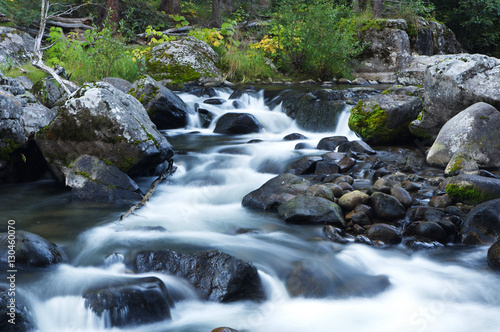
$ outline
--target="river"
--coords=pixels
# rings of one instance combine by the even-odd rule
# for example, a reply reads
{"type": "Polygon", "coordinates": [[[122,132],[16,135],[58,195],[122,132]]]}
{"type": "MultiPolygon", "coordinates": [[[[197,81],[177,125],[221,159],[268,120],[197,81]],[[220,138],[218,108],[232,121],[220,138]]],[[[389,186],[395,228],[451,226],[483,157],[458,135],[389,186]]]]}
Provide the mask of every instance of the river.
{"type": "MultiPolygon", "coordinates": [[[[245,107],[236,111],[252,113],[264,126],[263,133],[237,136],[213,135],[213,126],[201,129],[197,118],[193,116],[189,128],[163,131],[178,153],[174,157],[177,170],[173,176],[159,186],[147,205],[121,222],[118,217],[127,207],[70,202],[69,193],[63,191],[51,180],[43,180],[33,183],[2,186],[0,194],[3,218],[15,219],[17,228],[36,233],[60,245],[67,254],[65,263],[39,271],[19,272],[18,289],[28,304],[39,330],[43,332],[66,331],[208,331],[221,326],[256,332],[327,331],[414,332],[496,332],[500,331],[500,276],[489,269],[485,260],[487,248],[450,245],[432,251],[414,252],[401,245],[389,248],[376,248],[361,244],[338,245],[328,241],[322,234],[322,228],[285,224],[276,214],[251,211],[240,205],[244,196],[281,172],[293,161],[307,155],[320,155],[320,151],[313,149],[294,150],[297,141],[284,141],[283,136],[298,131],[309,138],[305,141],[314,147],[325,136],[341,135],[357,139],[347,126],[348,107],[340,115],[335,132],[315,133],[303,131],[277,107],[271,110],[265,105],[262,91],[258,96],[244,95],[240,100],[245,107]],[[140,250],[167,249],[186,250],[219,250],[252,263],[258,269],[267,297],[263,303],[241,302],[224,304],[202,301],[188,284],[178,278],[158,273],[132,274],[129,264],[140,250]],[[86,307],[82,294],[85,289],[102,280],[156,276],[162,280],[176,300],[171,319],[150,324],[121,328],[109,326],[109,318],[98,316],[86,307]],[[298,263],[307,265],[311,271],[334,276],[336,280],[347,281],[359,275],[387,276],[391,285],[384,291],[372,296],[353,296],[316,299],[290,296],[286,284],[287,273],[298,263]],[[163,227],[166,231],[148,229],[144,226],[163,227]],[[261,143],[247,144],[250,139],[260,139],[261,143]]],[[[204,98],[182,93],[181,98],[192,106],[196,103],[218,115],[234,110],[230,104],[216,105],[202,104],[204,98]]],[[[141,187],[146,190],[153,178],[138,179],[141,187]]],[[[218,97],[227,98],[232,91],[219,88],[218,97]]]]}

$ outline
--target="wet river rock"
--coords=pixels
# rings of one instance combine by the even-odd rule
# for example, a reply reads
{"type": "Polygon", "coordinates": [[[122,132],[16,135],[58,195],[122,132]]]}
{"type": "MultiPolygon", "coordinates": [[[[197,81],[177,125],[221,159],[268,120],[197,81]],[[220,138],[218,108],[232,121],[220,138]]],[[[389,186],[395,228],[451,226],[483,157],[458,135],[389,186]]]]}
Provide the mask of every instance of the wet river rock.
{"type": "Polygon", "coordinates": [[[469,213],[462,227],[461,236],[462,243],[467,244],[490,244],[495,242],[500,235],[500,199],[495,199],[476,206],[469,213]]]}
{"type": "Polygon", "coordinates": [[[262,210],[276,210],[280,204],[295,196],[303,193],[307,190],[311,183],[307,180],[301,177],[288,173],[284,173],[268,181],[259,188],[246,195],[243,199],[242,204],[245,207],[262,210]]]}
{"type": "Polygon", "coordinates": [[[171,318],[170,308],[174,306],[173,302],[164,283],[159,279],[155,277],[145,277],[147,278],[133,279],[117,282],[87,290],[83,295],[85,299],[85,305],[98,315],[99,317],[108,316],[109,321],[112,326],[122,326],[146,324],[171,318]]]}
{"type": "Polygon", "coordinates": [[[261,281],[256,268],[249,263],[219,251],[213,251],[193,253],[188,253],[171,250],[160,250],[156,251],[147,251],[141,252],[136,256],[135,266],[138,272],[160,272],[176,276],[186,280],[195,288],[203,299],[219,302],[232,302],[240,300],[261,300],[265,297],[261,281]]]}
{"type": "Polygon", "coordinates": [[[214,133],[224,134],[231,135],[240,135],[244,134],[257,133],[261,131],[263,127],[256,118],[252,114],[246,113],[236,113],[228,112],[221,116],[217,121],[214,133]]]}
{"type": "MultiPolygon", "coordinates": [[[[16,294],[13,298],[12,293],[7,286],[0,286],[0,314],[2,318],[0,321],[0,331],[5,332],[34,331],[36,331],[36,326],[30,311],[26,305],[24,300],[20,295],[19,291],[16,291],[16,294]],[[14,324],[8,321],[13,319],[14,324]],[[15,299],[15,302],[11,302],[11,299],[15,299]]],[[[10,281],[8,278],[6,281],[10,281]]]]}
{"type": "Polygon", "coordinates": [[[278,213],[283,220],[288,223],[295,224],[316,225],[318,224],[323,225],[328,224],[343,228],[346,226],[341,208],[335,203],[327,199],[320,197],[297,196],[284,203],[278,207],[278,213]]]}
{"type": "Polygon", "coordinates": [[[488,258],[488,263],[490,266],[492,268],[500,271],[500,241],[497,241],[489,248],[488,253],[487,260],[488,258]]]}
{"type": "MultiPolygon", "coordinates": [[[[16,264],[32,267],[44,267],[55,264],[61,263],[63,260],[63,253],[55,244],[50,242],[36,234],[20,230],[17,230],[15,236],[15,260],[16,264]]],[[[7,262],[10,240],[8,233],[0,233],[0,262],[6,266],[7,262]]]]}

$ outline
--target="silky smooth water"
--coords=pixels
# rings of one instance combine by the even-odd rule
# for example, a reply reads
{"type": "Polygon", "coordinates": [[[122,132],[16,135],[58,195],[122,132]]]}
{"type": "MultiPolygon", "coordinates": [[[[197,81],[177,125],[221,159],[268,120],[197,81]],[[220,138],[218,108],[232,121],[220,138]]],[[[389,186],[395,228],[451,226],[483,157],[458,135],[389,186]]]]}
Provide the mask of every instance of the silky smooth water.
{"type": "MultiPolygon", "coordinates": [[[[34,272],[21,278],[19,287],[27,301],[40,331],[210,331],[215,327],[225,326],[248,331],[368,331],[372,332],[413,331],[500,332],[500,277],[488,268],[485,260],[487,247],[450,246],[431,252],[414,253],[402,246],[384,249],[358,244],[339,245],[325,240],[321,227],[287,225],[274,214],[248,210],[240,205],[244,196],[284,170],[292,162],[306,155],[320,155],[316,149],[293,150],[298,141],[282,141],[285,135],[298,131],[308,137],[307,143],[314,147],[323,136],[344,135],[351,139],[357,138],[347,127],[348,108],[340,115],[337,130],[326,133],[311,133],[302,131],[278,108],[271,110],[265,105],[262,95],[255,97],[246,95],[240,99],[246,105],[246,109],[234,110],[229,103],[218,106],[202,104],[203,99],[185,93],[181,97],[191,106],[196,102],[219,116],[229,111],[252,113],[264,126],[263,133],[230,137],[213,133],[213,126],[202,130],[195,115],[187,129],[164,131],[175,149],[182,152],[174,157],[178,172],[159,186],[147,205],[123,221],[118,221],[120,207],[83,206],[69,201],[69,196],[46,183],[10,187],[11,195],[1,194],[2,204],[9,204],[16,213],[17,223],[62,245],[68,256],[66,262],[50,269],[34,272]],[[184,280],[158,273],[132,274],[130,265],[138,251],[164,248],[184,250],[219,250],[250,262],[258,268],[268,299],[262,303],[246,302],[223,304],[202,301],[184,280]],[[176,301],[171,320],[125,328],[110,328],[108,316],[99,317],[87,308],[81,295],[85,289],[102,281],[120,278],[137,278],[154,275],[163,281],[176,301]],[[314,272],[332,275],[336,280],[347,281],[359,275],[386,275],[392,285],[380,294],[369,297],[314,298],[290,297],[285,283],[290,272],[299,262],[314,272]],[[167,231],[149,231],[143,226],[161,226],[167,231]],[[246,144],[250,139],[261,139],[262,143],[246,144]],[[58,221],[51,224],[47,215],[58,221]]],[[[218,97],[227,98],[232,91],[221,88],[218,97]]],[[[143,179],[143,186],[153,179],[143,179]]]]}

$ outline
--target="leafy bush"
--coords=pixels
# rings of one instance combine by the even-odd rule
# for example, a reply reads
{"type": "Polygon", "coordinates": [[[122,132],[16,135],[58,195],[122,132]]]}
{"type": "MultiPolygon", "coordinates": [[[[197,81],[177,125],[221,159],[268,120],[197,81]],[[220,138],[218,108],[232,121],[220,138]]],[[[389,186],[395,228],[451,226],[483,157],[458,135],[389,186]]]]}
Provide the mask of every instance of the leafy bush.
{"type": "Polygon", "coordinates": [[[51,28],[49,40],[53,45],[46,53],[47,62],[49,66],[58,65],[65,67],[66,71],[72,74],[72,80],[80,84],[86,82],[96,81],[108,76],[120,77],[132,81],[138,77],[139,73],[139,68],[137,63],[133,61],[132,53],[126,46],[123,37],[115,33],[111,27],[108,25],[99,31],[95,30],[86,30],[83,41],[78,40],[76,35],[70,35],[70,38],[66,38],[60,28],[51,28]]]}
{"type": "Polygon", "coordinates": [[[256,47],[265,50],[273,59],[281,70],[291,73],[296,72],[322,79],[331,79],[335,76],[349,76],[351,64],[354,57],[360,53],[362,49],[356,35],[357,26],[350,10],[345,5],[334,5],[328,1],[317,1],[312,4],[308,5],[298,0],[288,0],[283,2],[278,13],[271,24],[271,32],[256,47]]]}

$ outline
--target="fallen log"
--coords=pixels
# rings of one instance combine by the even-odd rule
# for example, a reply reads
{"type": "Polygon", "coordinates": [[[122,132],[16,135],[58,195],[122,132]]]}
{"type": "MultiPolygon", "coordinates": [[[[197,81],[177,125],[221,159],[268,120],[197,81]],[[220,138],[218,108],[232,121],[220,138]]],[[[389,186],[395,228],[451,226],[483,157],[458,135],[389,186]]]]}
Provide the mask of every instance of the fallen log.
{"type": "Polygon", "coordinates": [[[153,194],[156,189],[157,185],[164,181],[166,179],[175,172],[176,168],[173,164],[173,159],[171,159],[167,168],[151,185],[150,188],[143,198],[140,202],[134,205],[125,213],[121,216],[120,216],[119,220],[122,220],[127,217],[134,213],[137,210],[146,204],[146,203],[150,198],[153,194]]]}

